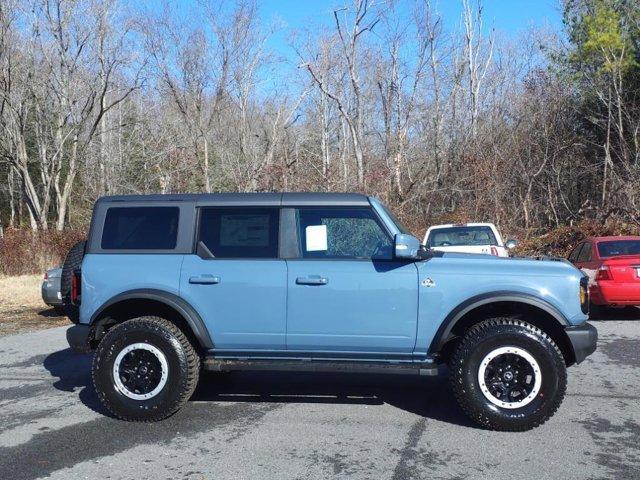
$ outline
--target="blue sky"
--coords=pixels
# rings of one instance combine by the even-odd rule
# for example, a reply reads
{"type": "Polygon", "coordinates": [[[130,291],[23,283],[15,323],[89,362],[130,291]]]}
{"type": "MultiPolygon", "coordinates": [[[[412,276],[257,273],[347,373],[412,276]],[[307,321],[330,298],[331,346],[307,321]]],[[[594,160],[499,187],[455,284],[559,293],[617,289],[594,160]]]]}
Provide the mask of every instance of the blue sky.
{"type": "MultiPolygon", "coordinates": [[[[322,31],[324,25],[329,33],[334,33],[333,12],[336,8],[352,5],[353,0],[256,0],[263,26],[274,25],[276,30],[268,37],[268,49],[276,54],[278,61],[262,73],[264,81],[262,88],[267,91],[289,83],[281,80],[289,78],[292,69],[296,72],[299,59],[291,45],[293,32],[301,32],[301,37],[295,42],[300,46],[306,36],[305,31],[309,32],[312,38],[322,31]]],[[[560,33],[563,29],[560,0],[483,0],[483,27],[486,34],[494,27],[498,38],[505,37],[516,40],[532,27],[543,27],[560,33]]],[[[453,32],[461,30],[462,0],[432,0],[432,5],[441,17],[445,31],[453,32]]],[[[199,0],[142,0],[137,7],[148,8],[153,12],[159,12],[166,3],[175,8],[174,14],[184,13],[187,17],[197,9],[199,0]]],[[[399,9],[399,15],[409,14],[410,0],[400,0],[399,4],[406,10],[399,9]]],[[[225,0],[228,7],[233,6],[233,0],[225,0]]],[[[476,5],[478,0],[470,0],[472,5],[476,5]]],[[[222,0],[207,0],[214,3],[222,0]]]]}
{"type": "MultiPolygon", "coordinates": [[[[494,27],[498,33],[514,38],[531,27],[547,27],[559,32],[562,28],[562,20],[560,0],[483,0],[485,30],[494,27]]],[[[283,54],[289,55],[288,42],[288,37],[290,30],[302,29],[308,25],[318,25],[327,24],[332,21],[332,13],[335,8],[349,4],[349,0],[258,0],[259,9],[264,20],[268,22],[279,18],[286,24],[287,28],[282,30],[271,38],[271,46],[283,54]]],[[[450,30],[454,30],[459,27],[462,8],[462,0],[434,0],[435,9],[441,14],[445,27],[450,30]]]]}
{"type": "MultiPolygon", "coordinates": [[[[323,24],[333,29],[333,11],[337,8],[351,5],[353,0],[256,0],[264,25],[275,24],[279,26],[269,40],[269,45],[284,57],[295,62],[295,54],[289,46],[292,32],[307,29],[316,33],[323,24]]],[[[494,27],[498,34],[513,38],[532,27],[546,27],[557,32],[562,30],[561,0],[482,0],[485,32],[494,27]]],[[[453,31],[460,28],[462,8],[462,0],[432,0],[432,4],[441,16],[446,30],[453,31]]],[[[197,6],[199,0],[144,0],[137,5],[145,5],[152,10],[160,11],[164,2],[186,12],[197,6]]],[[[226,0],[227,5],[232,5],[234,0],[226,0]]],[[[474,6],[478,0],[469,0],[474,6]]],[[[412,2],[402,2],[406,5],[412,2]]],[[[210,0],[214,2],[221,0],[210,0]]]]}

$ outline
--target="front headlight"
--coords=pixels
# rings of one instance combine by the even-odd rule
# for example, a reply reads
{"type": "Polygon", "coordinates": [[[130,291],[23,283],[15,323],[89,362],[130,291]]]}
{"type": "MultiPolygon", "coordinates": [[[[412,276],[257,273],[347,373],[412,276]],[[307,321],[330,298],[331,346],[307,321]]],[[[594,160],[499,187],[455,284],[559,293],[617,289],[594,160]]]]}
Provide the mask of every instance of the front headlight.
{"type": "Polygon", "coordinates": [[[588,277],[585,276],[580,279],[580,303],[582,312],[586,314],[589,312],[589,306],[588,283],[588,277]]]}

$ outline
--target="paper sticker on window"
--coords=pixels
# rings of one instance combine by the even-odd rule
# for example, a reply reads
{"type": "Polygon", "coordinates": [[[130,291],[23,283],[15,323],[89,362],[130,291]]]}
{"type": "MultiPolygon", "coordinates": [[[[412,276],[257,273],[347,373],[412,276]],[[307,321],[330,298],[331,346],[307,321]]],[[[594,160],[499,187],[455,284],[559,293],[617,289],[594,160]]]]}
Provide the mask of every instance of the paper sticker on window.
{"type": "Polygon", "coordinates": [[[306,251],[310,252],[313,251],[325,251],[328,249],[327,244],[327,230],[326,225],[317,225],[313,226],[307,226],[305,230],[306,242],[306,251]]]}

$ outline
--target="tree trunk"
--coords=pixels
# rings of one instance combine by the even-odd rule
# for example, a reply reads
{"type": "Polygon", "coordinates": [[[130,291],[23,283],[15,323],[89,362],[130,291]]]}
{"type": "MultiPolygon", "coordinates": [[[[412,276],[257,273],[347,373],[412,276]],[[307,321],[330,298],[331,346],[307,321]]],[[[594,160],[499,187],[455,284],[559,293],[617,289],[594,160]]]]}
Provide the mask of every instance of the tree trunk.
{"type": "Polygon", "coordinates": [[[47,230],[46,216],[46,212],[43,213],[35,186],[31,178],[28,168],[28,157],[24,137],[22,137],[18,143],[16,152],[17,160],[15,167],[21,179],[21,183],[24,199],[29,212],[31,229],[35,231],[40,228],[47,230]]]}
{"type": "Polygon", "coordinates": [[[608,169],[611,162],[611,144],[610,144],[612,116],[611,97],[611,88],[609,88],[609,95],[607,109],[608,109],[606,137],[605,141],[604,150],[605,155],[603,171],[603,176],[601,198],[601,205],[604,209],[606,204],[607,193],[608,169]]]}
{"type": "Polygon", "coordinates": [[[211,193],[211,187],[209,175],[209,158],[208,141],[205,135],[203,139],[204,160],[203,171],[204,169],[204,174],[205,190],[207,193],[211,193]]]}
{"type": "Polygon", "coordinates": [[[58,207],[58,216],[56,224],[56,229],[61,232],[64,228],[65,220],[67,215],[68,203],[73,187],[75,176],[77,172],[77,159],[78,139],[77,134],[74,137],[71,149],[69,161],[69,170],[66,177],[63,189],[59,198],[58,207]]]}
{"type": "Polygon", "coordinates": [[[350,129],[352,137],[352,141],[354,150],[354,154],[356,161],[358,186],[361,188],[365,188],[364,165],[364,156],[361,143],[361,137],[358,132],[356,127],[350,125],[350,129]]]}
{"type": "Polygon", "coordinates": [[[329,140],[328,104],[326,95],[321,93],[321,145],[322,165],[322,169],[326,190],[329,190],[330,180],[329,181],[330,163],[329,140]]]}
{"type": "Polygon", "coordinates": [[[8,179],[8,188],[10,209],[9,226],[13,228],[15,227],[16,213],[15,205],[14,186],[14,182],[13,167],[9,166],[8,176],[7,181],[8,179]]]}

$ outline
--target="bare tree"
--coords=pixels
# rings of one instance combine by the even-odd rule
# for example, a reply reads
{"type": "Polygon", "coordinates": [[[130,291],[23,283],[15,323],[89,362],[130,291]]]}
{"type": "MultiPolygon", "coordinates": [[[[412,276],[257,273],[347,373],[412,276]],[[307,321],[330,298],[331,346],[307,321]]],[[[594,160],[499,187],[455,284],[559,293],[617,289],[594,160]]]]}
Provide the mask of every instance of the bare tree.
{"type": "Polygon", "coordinates": [[[474,10],[468,0],[463,0],[465,36],[465,60],[467,72],[468,85],[470,102],[471,126],[472,131],[475,135],[479,107],[481,87],[489,68],[493,54],[494,39],[492,34],[489,38],[486,47],[482,31],[483,29],[482,5],[479,0],[476,8],[474,10]]]}
{"type": "Polygon", "coordinates": [[[334,91],[329,90],[327,83],[322,81],[313,62],[307,62],[303,64],[322,93],[334,102],[350,132],[352,146],[356,162],[358,184],[361,188],[365,186],[365,166],[364,111],[364,102],[360,74],[362,55],[362,35],[373,30],[379,19],[369,0],[355,0],[352,8],[344,8],[334,11],[335,28],[338,38],[345,70],[348,76],[349,90],[349,97],[339,95],[334,91]]]}

